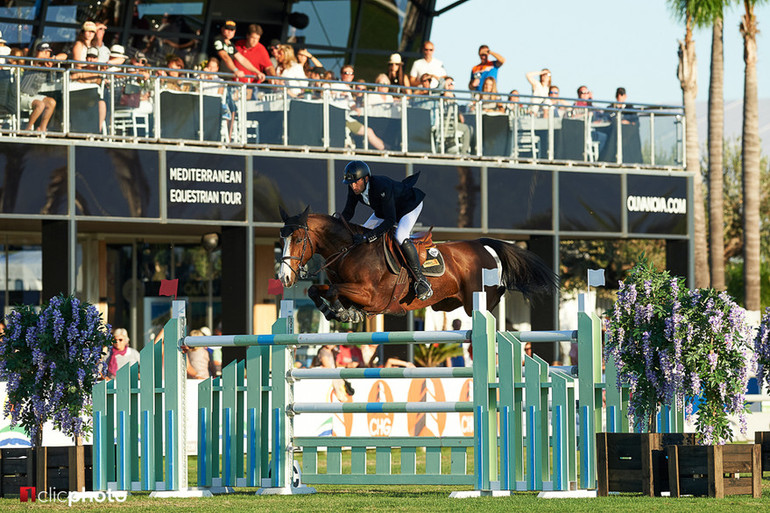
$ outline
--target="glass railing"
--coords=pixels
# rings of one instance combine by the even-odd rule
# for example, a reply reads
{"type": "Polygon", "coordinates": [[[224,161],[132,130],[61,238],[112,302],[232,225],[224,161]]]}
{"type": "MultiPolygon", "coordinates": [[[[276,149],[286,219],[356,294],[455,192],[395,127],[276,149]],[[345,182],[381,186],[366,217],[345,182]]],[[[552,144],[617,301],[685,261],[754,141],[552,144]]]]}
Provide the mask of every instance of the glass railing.
{"type": "Polygon", "coordinates": [[[240,147],[274,147],[459,157],[475,159],[488,158],[532,162],[566,162],[683,168],[684,115],[681,106],[640,105],[620,110],[608,102],[593,101],[588,104],[568,99],[549,99],[523,96],[512,101],[502,94],[386,86],[375,84],[294,79],[272,84],[251,84],[229,81],[229,75],[162,68],[116,66],[106,70],[56,66],[87,64],[31,59],[35,65],[6,64],[0,71],[0,133],[13,136],[52,136],[103,139],[118,141],[178,143],[240,147]]]}

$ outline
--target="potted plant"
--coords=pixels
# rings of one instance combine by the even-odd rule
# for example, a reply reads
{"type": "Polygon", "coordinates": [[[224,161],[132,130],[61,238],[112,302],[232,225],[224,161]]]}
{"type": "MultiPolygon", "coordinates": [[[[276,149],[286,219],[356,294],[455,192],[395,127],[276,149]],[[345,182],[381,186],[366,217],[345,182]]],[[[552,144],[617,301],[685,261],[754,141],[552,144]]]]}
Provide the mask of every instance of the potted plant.
{"type": "Polygon", "coordinates": [[[727,415],[739,416],[742,432],[746,430],[744,393],[754,361],[750,353],[751,331],[745,320],[745,311],[735,303],[728,294],[710,289],[688,290],[682,278],[672,278],[668,272],[657,270],[643,258],[620,285],[617,302],[607,313],[605,355],[613,358],[618,370],[618,386],[628,386],[630,393],[628,414],[639,431],[656,431],[656,418],[661,405],[684,407],[687,414],[691,416],[694,404],[698,405],[695,440],[705,446],[720,445],[732,439],[733,434],[727,415]]]}
{"type": "Polygon", "coordinates": [[[75,476],[74,487],[79,490],[83,485],[83,452],[81,436],[92,431],[87,419],[91,419],[91,397],[93,385],[106,371],[106,363],[102,358],[104,348],[112,343],[111,327],[103,322],[97,308],[72,296],[61,295],[53,298],[37,312],[35,307],[26,305],[15,307],[7,317],[5,335],[0,341],[0,380],[6,381],[7,401],[3,414],[10,417],[12,426],[21,425],[31,437],[37,456],[37,488],[47,489],[46,462],[43,446],[43,424],[50,420],[56,429],[75,439],[74,461],[70,458],[70,476],[75,476]]]}

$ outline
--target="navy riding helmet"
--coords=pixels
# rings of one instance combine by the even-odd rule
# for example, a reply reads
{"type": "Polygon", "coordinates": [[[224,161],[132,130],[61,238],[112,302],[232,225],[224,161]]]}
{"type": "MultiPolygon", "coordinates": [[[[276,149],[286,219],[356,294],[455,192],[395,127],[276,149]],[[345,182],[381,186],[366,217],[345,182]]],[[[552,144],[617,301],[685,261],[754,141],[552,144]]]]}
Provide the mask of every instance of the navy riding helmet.
{"type": "Polygon", "coordinates": [[[350,184],[366,176],[372,176],[368,165],[362,161],[351,161],[346,166],[344,172],[342,183],[345,184],[350,184]]]}

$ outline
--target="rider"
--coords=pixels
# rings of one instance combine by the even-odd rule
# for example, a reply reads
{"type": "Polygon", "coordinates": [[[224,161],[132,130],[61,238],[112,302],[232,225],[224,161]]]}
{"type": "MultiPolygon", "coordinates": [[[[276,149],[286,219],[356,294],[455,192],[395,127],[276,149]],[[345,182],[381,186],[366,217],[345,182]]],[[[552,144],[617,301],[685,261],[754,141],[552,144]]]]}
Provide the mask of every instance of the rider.
{"type": "Polygon", "coordinates": [[[401,182],[395,181],[385,176],[372,175],[368,165],[362,161],[351,161],[345,167],[343,183],[350,186],[345,207],[341,214],[346,221],[350,221],[359,202],[371,207],[375,211],[363,225],[368,230],[361,234],[354,234],[354,243],[374,241],[391,227],[396,225],[395,236],[400,244],[407,263],[416,277],[415,290],[418,299],[425,300],[433,294],[431,286],[422,273],[416,248],[410,238],[411,231],[422,209],[425,192],[413,186],[419,174],[411,175],[401,182]]]}

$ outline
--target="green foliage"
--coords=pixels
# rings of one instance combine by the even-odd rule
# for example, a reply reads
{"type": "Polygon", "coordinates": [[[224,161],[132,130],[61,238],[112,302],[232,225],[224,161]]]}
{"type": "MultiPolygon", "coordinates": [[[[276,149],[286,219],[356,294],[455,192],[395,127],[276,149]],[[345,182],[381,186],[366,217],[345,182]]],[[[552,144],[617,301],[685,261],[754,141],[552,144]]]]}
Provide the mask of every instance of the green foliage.
{"type": "Polygon", "coordinates": [[[414,361],[417,366],[424,367],[434,367],[439,366],[450,358],[457,356],[461,356],[463,353],[461,345],[458,343],[443,344],[435,343],[433,344],[418,344],[414,345],[414,361]]]}
{"type": "MultiPolygon", "coordinates": [[[[744,304],[745,293],[743,269],[743,260],[735,259],[727,262],[725,269],[726,275],[727,292],[734,297],[739,304],[744,304]]],[[[760,283],[766,284],[770,283],[770,261],[764,259],[760,265],[760,283]]],[[[762,310],[770,306],[770,286],[763,286],[761,289],[760,301],[762,310]]]]}
{"type": "Polygon", "coordinates": [[[608,290],[614,290],[627,273],[639,260],[645,254],[656,266],[665,267],[665,241],[650,239],[618,239],[584,240],[561,240],[561,282],[562,288],[565,292],[586,291],[586,278],[588,269],[605,269],[605,277],[608,290]]]}

